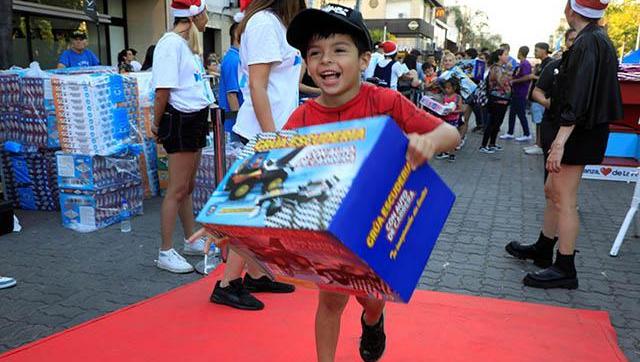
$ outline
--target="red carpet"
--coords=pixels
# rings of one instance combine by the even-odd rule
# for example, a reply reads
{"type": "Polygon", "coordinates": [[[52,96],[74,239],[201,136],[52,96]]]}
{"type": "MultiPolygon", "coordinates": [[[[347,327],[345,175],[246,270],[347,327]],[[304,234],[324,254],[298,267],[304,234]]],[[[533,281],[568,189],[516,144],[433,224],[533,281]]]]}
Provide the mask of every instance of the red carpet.
{"type": "MultiPolygon", "coordinates": [[[[268,307],[263,312],[241,312],[209,303],[208,298],[219,270],[210,277],[150,299],[6,353],[0,357],[1,362],[16,361],[315,361],[313,326],[317,291],[301,289],[292,296],[259,295],[268,307]]],[[[579,310],[436,292],[417,292],[409,305],[388,304],[386,317],[388,345],[383,361],[627,361],[617,344],[616,335],[606,312],[579,310]]],[[[359,361],[358,348],[360,307],[352,300],[343,317],[342,333],[337,355],[337,361],[359,361]]]]}

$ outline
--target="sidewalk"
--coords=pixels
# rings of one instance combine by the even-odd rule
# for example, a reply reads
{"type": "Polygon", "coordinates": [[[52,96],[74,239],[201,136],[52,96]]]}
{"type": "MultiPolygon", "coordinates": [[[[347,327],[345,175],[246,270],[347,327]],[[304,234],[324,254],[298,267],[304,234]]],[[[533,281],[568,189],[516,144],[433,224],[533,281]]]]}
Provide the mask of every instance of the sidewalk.
{"type": "MultiPolygon", "coordinates": [[[[546,291],[522,287],[521,280],[528,271],[535,270],[533,265],[508,257],[503,246],[512,239],[534,241],[538,236],[544,203],[542,188],[542,156],[527,156],[522,151],[522,145],[504,141],[505,150],[492,156],[476,152],[481,136],[470,133],[466,147],[459,152],[457,162],[433,161],[433,165],[456,193],[457,201],[420,283],[419,288],[570,307],[608,311],[616,329],[621,347],[631,361],[640,361],[640,239],[626,239],[618,258],[609,257],[608,252],[630,202],[633,184],[584,180],[580,192],[581,231],[578,242],[577,266],[580,279],[580,289],[573,291],[556,290],[546,291]]],[[[0,237],[0,273],[18,278],[18,287],[0,291],[0,353],[10,349],[198,279],[199,274],[175,275],[156,269],[153,263],[159,243],[159,218],[160,198],[145,202],[145,215],[132,220],[133,233],[122,234],[117,226],[89,234],[80,234],[61,227],[59,213],[18,212],[23,229],[21,233],[0,237]]],[[[193,264],[200,258],[188,258],[193,264]]],[[[174,240],[182,240],[177,232],[174,240]]]]}

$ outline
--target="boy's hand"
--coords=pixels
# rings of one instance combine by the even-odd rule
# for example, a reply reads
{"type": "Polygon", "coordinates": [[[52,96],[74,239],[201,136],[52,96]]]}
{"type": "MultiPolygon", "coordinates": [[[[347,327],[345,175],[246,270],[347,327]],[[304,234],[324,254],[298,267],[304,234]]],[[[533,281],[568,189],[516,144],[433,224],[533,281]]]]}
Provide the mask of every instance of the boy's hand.
{"type": "Polygon", "coordinates": [[[432,158],[436,151],[434,143],[428,135],[429,134],[421,135],[413,133],[408,135],[409,143],[406,158],[413,170],[414,170],[421,166],[432,158]]]}

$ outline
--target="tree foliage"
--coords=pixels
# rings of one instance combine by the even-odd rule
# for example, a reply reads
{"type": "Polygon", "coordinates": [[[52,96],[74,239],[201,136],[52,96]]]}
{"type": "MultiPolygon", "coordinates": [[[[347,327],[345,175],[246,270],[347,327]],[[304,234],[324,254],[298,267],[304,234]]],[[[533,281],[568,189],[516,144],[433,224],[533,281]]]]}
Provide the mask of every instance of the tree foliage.
{"type": "Polygon", "coordinates": [[[640,24],[640,1],[636,0],[625,0],[611,3],[608,8],[605,17],[606,25],[608,33],[616,48],[620,52],[624,48],[626,52],[635,48],[638,32],[638,28],[640,24]]]}
{"type": "MultiPolygon", "coordinates": [[[[376,42],[380,42],[384,41],[384,30],[379,28],[374,28],[376,29],[370,29],[370,32],[371,38],[374,43],[376,42]]],[[[386,40],[393,41],[397,41],[397,39],[395,35],[391,33],[387,32],[386,36],[386,40]]]]}
{"type": "Polygon", "coordinates": [[[498,48],[502,40],[501,36],[497,34],[492,34],[489,30],[489,22],[487,14],[481,10],[472,10],[465,6],[452,6],[447,8],[448,16],[453,17],[453,23],[459,30],[458,48],[472,47],[478,49],[485,48],[494,49],[498,48]]]}

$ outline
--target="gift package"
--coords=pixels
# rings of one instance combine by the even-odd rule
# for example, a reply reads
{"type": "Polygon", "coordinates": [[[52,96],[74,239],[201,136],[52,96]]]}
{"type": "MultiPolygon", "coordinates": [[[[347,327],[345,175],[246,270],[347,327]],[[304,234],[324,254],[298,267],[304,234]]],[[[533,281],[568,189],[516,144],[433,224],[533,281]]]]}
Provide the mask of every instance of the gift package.
{"type": "Polygon", "coordinates": [[[287,132],[260,134],[244,148],[196,219],[209,230],[227,235],[231,247],[241,254],[251,258],[269,275],[279,280],[324,290],[405,302],[410,299],[455,199],[454,194],[428,164],[415,170],[406,162],[407,138],[390,117],[377,117],[367,119],[309,127],[287,132]]]}
{"type": "Polygon", "coordinates": [[[111,187],[100,188],[92,190],[70,189],[62,189],[60,193],[60,203],[63,226],[79,232],[91,232],[117,223],[122,221],[123,215],[122,208],[123,200],[126,200],[129,210],[131,216],[136,215],[141,215],[143,211],[143,191],[140,181],[136,182],[131,182],[111,187]]]}
{"type": "Polygon", "coordinates": [[[134,143],[137,136],[137,128],[134,123],[137,119],[138,101],[136,83],[132,78],[116,74],[97,74],[67,75],[57,75],[52,78],[53,95],[56,113],[59,140],[62,150],[67,153],[93,155],[112,155],[123,151],[130,144],[134,143]]]}
{"type": "Polygon", "coordinates": [[[420,104],[427,109],[438,115],[442,116],[448,114],[456,109],[456,103],[443,104],[439,102],[433,98],[425,94],[420,100],[420,104]]]}
{"type": "Polygon", "coordinates": [[[4,148],[1,153],[5,188],[7,200],[13,202],[14,207],[29,210],[53,211],[59,209],[59,191],[56,178],[56,160],[54,150],[42,150],[27,152],[9,142],[5,144],[4,148]]]}
{"type": "Polygon", "coordinates": [[[113,224],[122,220],[122,204],[125,199],[131,211],[131,215],[138,215],[142,213],[142,202],[144,194],[138,156],[133,155],[117,156],[93,156],[69,154],[57,152],[57,170],[63,226],[82,232],[90,232],[113,224]]]}

